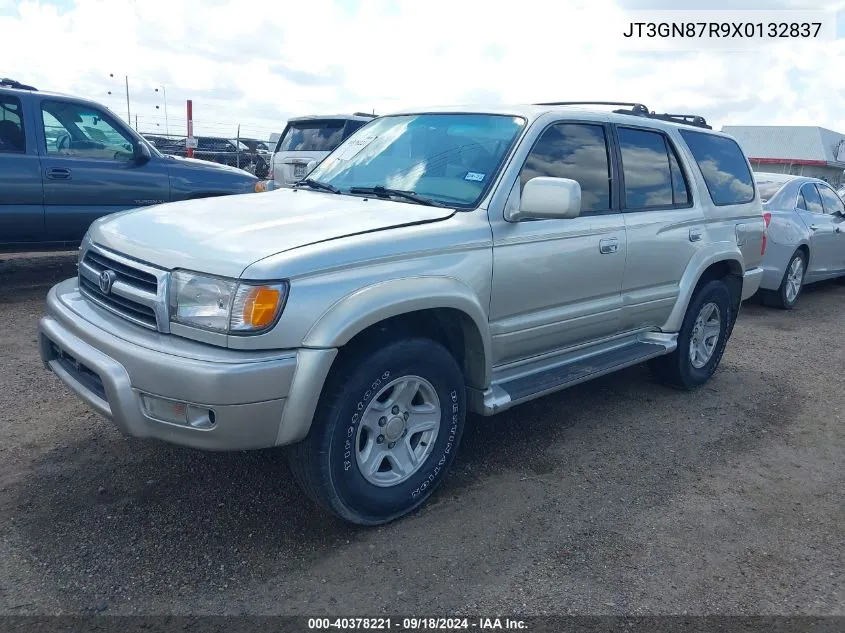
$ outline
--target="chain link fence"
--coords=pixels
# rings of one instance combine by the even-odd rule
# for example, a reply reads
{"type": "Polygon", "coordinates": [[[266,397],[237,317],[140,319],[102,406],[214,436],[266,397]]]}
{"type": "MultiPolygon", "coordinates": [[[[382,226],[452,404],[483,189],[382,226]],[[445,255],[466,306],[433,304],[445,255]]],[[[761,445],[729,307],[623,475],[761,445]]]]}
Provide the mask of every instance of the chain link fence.
{"type": "MultiPolygon", "coordinates": [[[[235,167],[248,171],[260,179],[266,179],[269,173],[272,149],[267,141],[250,138],[233,138],[202,136],[195,136],[196,146],[193,150],[193,158],[235,167]]],[[[146,139],[162,153],[168,155],[187,157],[188,152],[186,137],[153,133],[148,134],[141,132],[142,136],[146,139]]]]}

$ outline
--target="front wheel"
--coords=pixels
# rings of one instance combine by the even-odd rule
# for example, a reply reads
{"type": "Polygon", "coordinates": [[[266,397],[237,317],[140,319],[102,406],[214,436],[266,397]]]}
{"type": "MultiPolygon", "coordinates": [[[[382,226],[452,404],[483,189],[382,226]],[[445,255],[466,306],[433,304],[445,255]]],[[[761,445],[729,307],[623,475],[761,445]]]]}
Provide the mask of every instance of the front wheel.
{"type": "Polygon", "coordinates": [[[677,348],[670,354],[652,360],[648,364],[656,377],[664,383],[683,389],[693,389],[705,383],[714,373],[722,357],[730,330],[730,324],[734,317],[730,292],[726,283],[721,280],[714,280],[703,285],[693,297],[688,307],[678,338],[677,348]]]}
{"type": "Polygon", "coordinates": [[[300,486],[323,508],[350,522],[363,525],[382,524],[407,514],[422,504],[442,481],[457,451],[465,421],[465,393],[463,376],[453,356],[441,345],[433,340],[413,338],[387,344],[383,347],[352,354],[341,360],[328,379],[308,437],[290,449],[291,467],[300,486]]]}

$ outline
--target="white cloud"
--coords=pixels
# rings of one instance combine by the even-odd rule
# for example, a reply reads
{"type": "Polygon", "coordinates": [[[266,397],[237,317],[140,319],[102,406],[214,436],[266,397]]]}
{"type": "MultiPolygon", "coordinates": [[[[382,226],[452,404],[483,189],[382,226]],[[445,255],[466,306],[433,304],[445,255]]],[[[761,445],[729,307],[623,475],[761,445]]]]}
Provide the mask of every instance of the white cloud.
{"type": "MultiPolygon", "coordinates": [[[[615,99],[641,101],[658,110],[702,112],[718,127],[725,124],[813,124],[845,131],[839,108],[844,96],[840,76],[845,63],[845,40],[821,44],[786,42],[771,50],[745,53],[711,51],[687,54],[622,51],[620,35],[613,30],[623,10],[611,0],[524,0],[514,3],[467,0],[314,0],[276,4],[263,0],[52,0],[21,0],[10,9],[9,0],[0,0],[0,27],[5,49],[22,53],[3,59],[5,74],[42,88],[98,99],[125,117],[123,74],[129,74],[132,109],[143,131],[164,131],[163,101],[153,88],[166,84],[170,127],[182,133],[186,98],[193,98],[197,132],[233,135],[239,122],[243,133],[265,136],[281,129],[288,115],[375,110],[380,113],[420,105],[477,101],[526,102],[537,100],[615,99]]],[[[626,8],[653,8],[661,3],[624,0],[626,8]]]]}

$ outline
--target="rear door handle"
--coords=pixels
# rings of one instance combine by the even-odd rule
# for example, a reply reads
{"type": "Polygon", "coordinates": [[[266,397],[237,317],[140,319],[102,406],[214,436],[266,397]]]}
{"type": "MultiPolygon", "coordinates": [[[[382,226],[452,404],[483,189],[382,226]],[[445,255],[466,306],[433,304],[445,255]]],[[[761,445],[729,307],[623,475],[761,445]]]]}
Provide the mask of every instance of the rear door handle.
{"type": "Polygon", "coordinates": [[[619,246],[617,238],[606,238],[600,240],[600,254],[610,254],[618,252],[618,246],[619,246]]]}
{"type": "Polygon", "coordinates": [[[64,168],[51,168],[47,170],[46,175],[48,179],[61,180],[67,180],[71,179],[71,173],[70,169],[64,168]]]}

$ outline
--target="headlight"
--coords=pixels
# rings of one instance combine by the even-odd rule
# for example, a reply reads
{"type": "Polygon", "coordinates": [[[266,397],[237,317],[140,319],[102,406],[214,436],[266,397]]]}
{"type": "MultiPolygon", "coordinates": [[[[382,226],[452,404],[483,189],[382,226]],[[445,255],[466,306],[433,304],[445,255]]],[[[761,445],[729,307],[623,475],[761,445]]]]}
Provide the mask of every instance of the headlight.
{"type": "Polygon", "coordinates": [[[183,270],[176,270],[170,276],[170,319],[175,322],[223,333],[246,334],[264,331],[275,323],[284,306],[289,286],[286,282],[261,283],[240,281],[203,275],[183,270]]]}

